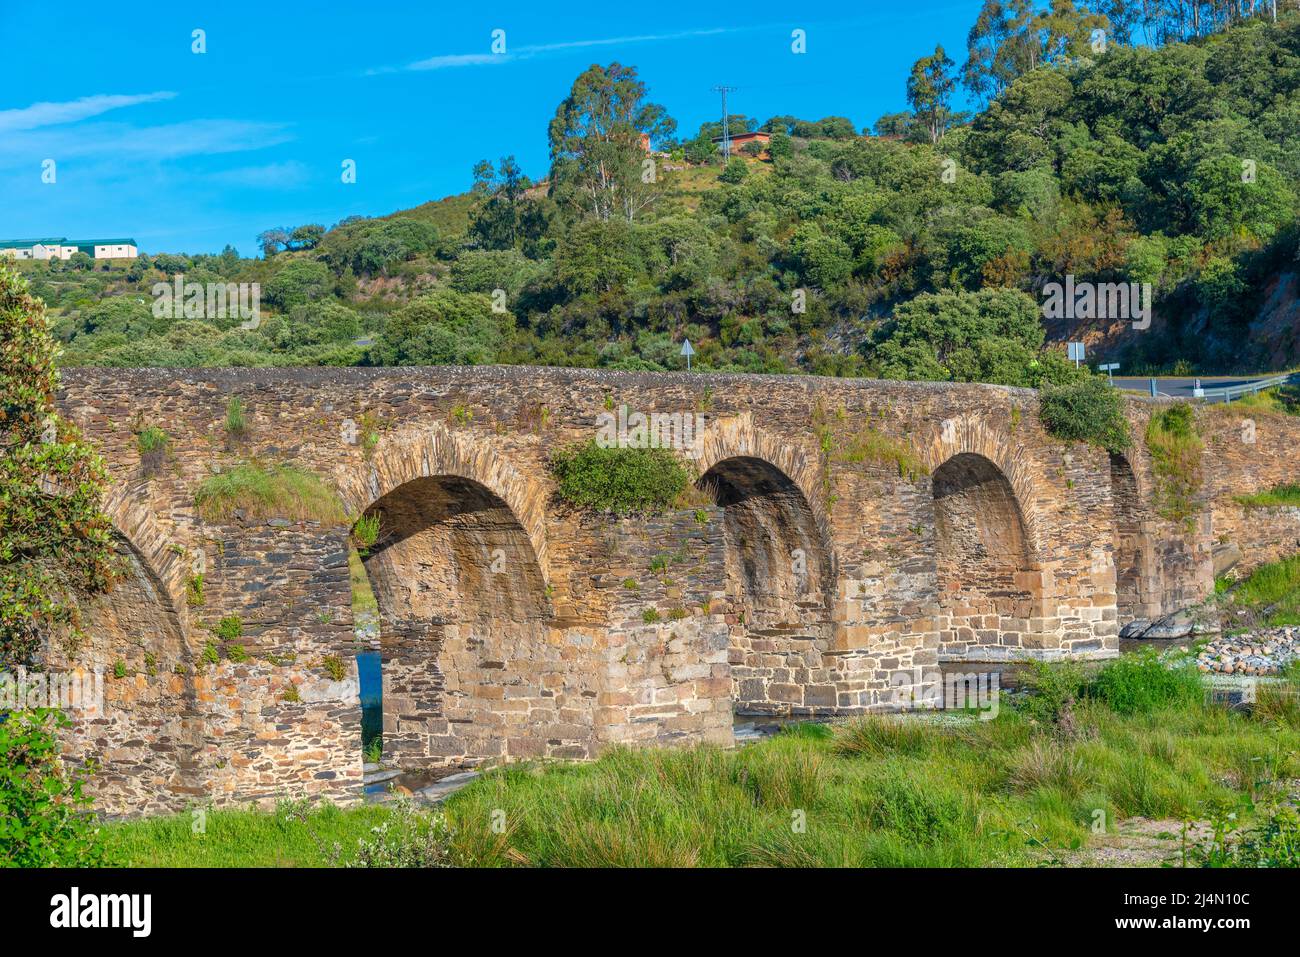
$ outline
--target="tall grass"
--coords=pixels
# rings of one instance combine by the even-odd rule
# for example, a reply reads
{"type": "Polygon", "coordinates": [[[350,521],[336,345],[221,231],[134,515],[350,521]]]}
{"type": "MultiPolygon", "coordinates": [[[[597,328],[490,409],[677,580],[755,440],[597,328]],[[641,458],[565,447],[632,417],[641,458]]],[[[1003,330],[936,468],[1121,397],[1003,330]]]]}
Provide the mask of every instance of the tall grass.
{"type": "Polygon", "coordinates": [[[347,520],[342,504],[337,495],[316,474],[288,465],[265,466],[255,463],[244,463],[210,476],[200,484],[195,494],[195,503],[200,515],[206,521],[217,522],[228,520],[237,509],[254,519],[282,518],[292,520],[307,520],[330,524],[342,523],[347,520]]]}
{"type": "Polygon", "coordinates": [[[1213,404],[1207,407],[1218,414],[1237,415],[1244,409],[1259,412],[1272,412],[1293,415],[1300,415],[1300,387],[1287,385],[1241,396],[1232,403],[1213,404]]]}
{"type": "Polygon", "coordinates": [[[1228,600],[1231,606],[1268,626],[1300,625],[1300,554],[1290,558],[1257,567],[1248,578],[1232,591],[1228,600]]]}
{"type": "Polygon", "coordinates": [[[169,442],[169,436],[160,426],[150,425],[142,430],[137,437],[138,448],[142,455],[165,450],[169,442]]]}
{"type": "Polygon", "coordinates": [[[1269,490],[1251,495],[1235,497],[1235,501],[1239,504],[1249,508],[1285,506],[1300,506],[1300,484],[1281,484],[1269,490]]]}
{"type": "Polygon", "coordinates": [[[362,557],[366,556],[370,548],[374,546],[379,537],[382,519],[379,512],[362,515],[357,520],[352,529],[352,539],[355,546],[362,557]]]}
{"type": "Polygon", "coordinates": [[[1196,430],[1194,413],[1190,405],[1181,402],[1152,415],[1146,433],[1146,444],[1151,456],[1154,477],[1153,500],[1157,513],[1168,520],[1183,523],[1189,522],[1196,511],[1196,499],[1203,482],[1201,463],[1204,445],[1196,430]]]}
{"type": "Polygon", "coordinates": [[[236,396],[231,396],[227,402],[225,422],[226,432],[233,437],[239,437],[245,435],[248,430],[246,415],[242,400],[236,396]]]}

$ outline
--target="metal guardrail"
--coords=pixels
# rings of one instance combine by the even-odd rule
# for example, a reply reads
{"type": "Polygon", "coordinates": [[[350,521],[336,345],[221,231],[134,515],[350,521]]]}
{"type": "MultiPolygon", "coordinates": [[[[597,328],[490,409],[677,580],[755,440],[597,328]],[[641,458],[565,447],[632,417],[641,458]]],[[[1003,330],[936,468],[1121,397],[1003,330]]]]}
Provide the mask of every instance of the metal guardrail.
{"type": "Polygon", "coordinates": [[[1245,385],[1212,389],[1202,389],[1196,398],[1203,398],[1207,401],[1220,400],[1228,404],[1236,398],[1284,385],[1294,381],[1300,381],[1300,373],[1286,373],[1256,381],[1245,385]]]}

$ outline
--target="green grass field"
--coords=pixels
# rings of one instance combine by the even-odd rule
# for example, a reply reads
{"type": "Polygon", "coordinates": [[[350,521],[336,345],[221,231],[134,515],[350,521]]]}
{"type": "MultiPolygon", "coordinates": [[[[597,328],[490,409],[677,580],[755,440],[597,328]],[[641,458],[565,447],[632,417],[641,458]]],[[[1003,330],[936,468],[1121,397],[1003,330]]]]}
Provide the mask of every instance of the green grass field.
{"type": "Polygon", "coordinates": [[[382,806],[361,806],[344,809],[324,804],[309,814],[310,826],[281,813],[252,810],[207,810],[202,821],[197,823],[194,812],[129,822],[106,823],[102,831],[108,851],[108,863],[114,866],[151,867],[321,867],[343,862],[346,858],[334,858],[333,847],[336,842],[350,853],[358,841],[388,817],[390,812],[382,806]]]}
{"type": "MultiPolygon", "coordinates": [[[[1173,703],[1129,697],[1124,680],[1100,687],[1113,701],[1084,698],[1074,707],[1070,734],[1030,716],[1044,709],[1004,709],[991,722],[968,716],[857,719],[832,728],[802,724],[777,737],[729,751],[711,748],[616,750],[589,764],[523,764],[494,769],[447,801],[453,862],[473,866],[1030,866],[1049,862],[1098,840],[1093,824],[1143,818],[1169,822],[1170,829],[1237,809],[1247,818],[1251,802],[1264,799],[1300,775],[1300,717],[1294,707],[1262,709],[1253,716],[1202,703],[1170,684],[1173,703]],[[1121,714],[1129,706],[1153,710],[1121,714]]],[[[344,863],[391,811],[373,806],[349,809],[317,808],[304,821],[258,811],[209,811],[204,834],[194,834],[190,815],[104,826],[110,862],[138,866],[314,866],[344,863]]]]}
{"type": "Polygon", "coordinates": [[[1216,580],[1216,590],[1220,595],[1219,601],[1229,615],[1244,616],[1244,620],[1272,627],[1300,625],[1300,554],[1284,560],[1259,566],[1245,580],[1237,582],[1228,578],[1216,580]]]}

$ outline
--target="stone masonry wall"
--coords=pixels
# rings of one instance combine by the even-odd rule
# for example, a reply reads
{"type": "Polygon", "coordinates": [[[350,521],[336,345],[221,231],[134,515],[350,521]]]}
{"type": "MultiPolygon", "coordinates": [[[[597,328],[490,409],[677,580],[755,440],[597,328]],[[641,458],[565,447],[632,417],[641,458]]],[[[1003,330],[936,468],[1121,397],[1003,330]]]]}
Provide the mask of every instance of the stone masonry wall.
{"type": "Polygon", "coordinates": [[[115,483],[110,511],[137,564],[133,583],[100,608],[94,650],[68,665],[129,663],[100,715],[76,728],[70,740],[109,759],[105,803],[125,813],[193,802],[263,799],[288,790],[352,800],[360,793],[360,731],[346,555],[348,529],[271,519],[210,526],[197,516],[193,494],[207,476],[243,462],[294,463],[335,487],[349,516],[380,515],[381,535],[366,563],[380,606],[387,758],[409,766],[539,757],[587,757],[616,742],[729,741],[732,709],[819,715],[910,706],[896,678],[947,660],[1114,655],[1124,621],[1183,608],[1210,593],[1215,549],[1233,539],[1252,562],[1287,550],[1291,516],[1260,522],[1233,503],[1233,496],[1294,479],[1295,423],[1262,418],[1249,445],[1229,414],[1202,411],[1207,481],[1199,520],[1177,529],[1151,512],[1152,466],[1140,440],[1152,402],[1128,403],[1137,443],[1124,457],[1049,437],[1038,423],[1036,393],[992,386],[777,377],[460,366],[452,369],[67,370],[60,406],[104,451],[115,483]],[[578,513],[559,504],[547,460],[560,447],[595,436],[601,416],[620,408],[699,416],[699,433],[685,453],[700,479],[696,504],[646,520],[578,513]],[[238,614],[248,661],[205,661],[217,622],[238,614]],[[144,467],[134,435],[157,424],[172,437],[162,464],[144,467]],[[222,425],[232,396],[245,404],[248,432],[232,438],[222,425]],[[205,570],[203,604],[185,600],[200,552],[205,570]],[[331,658],[342,659],[342,680],[329,675],[331,658]]]}

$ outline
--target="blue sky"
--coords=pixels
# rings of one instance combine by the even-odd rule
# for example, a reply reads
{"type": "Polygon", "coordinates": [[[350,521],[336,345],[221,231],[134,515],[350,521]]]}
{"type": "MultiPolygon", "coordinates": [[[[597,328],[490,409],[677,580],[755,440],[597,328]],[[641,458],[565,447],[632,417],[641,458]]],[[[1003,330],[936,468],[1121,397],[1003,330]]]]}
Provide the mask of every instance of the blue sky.
{"type": "Polygon", "coordinates": [[[474,161],[514,154],[534,179],[547,170],[546,126],[575,76],[593,62],[632,64],[687,135],[720,113],[715,84],[735,86],[729,109],[755,117],[846,115],[859,127],[904,106],[904,80],[912,62],[941,43],[958,64],[980,0],[927,3],[778,3],[756,0],[740,5],[601,4],[596,16],[589,5],[312,2],[288,4],[229,2],[116,9],[102,4],[62,0],[55,7],[5,2],[0,10],[0,49],[5,49],[7,81],[0,96],[0,237],[58,235],[80,238],[133,236],[145,251],[216,252],[229,242],[251,256],[256,234],[269,226],[319,222],[328,226],[351,214],[379,215],[468,189],[474,161]],[[791,53],[791,30],[806,30],[807,53],[791,53]],[[506,56],[491,54],[492,30],[505,30],[506,56]],[[206,30],[207,53],[190,52],[194,29],[206,30]],[[344,159],[356,161],[357,183],[340,182],[344,159]],[[42,183],[42,161],[56,161],[56,183],[42,183]]]}

